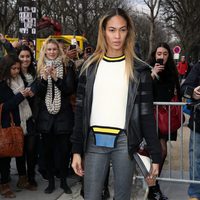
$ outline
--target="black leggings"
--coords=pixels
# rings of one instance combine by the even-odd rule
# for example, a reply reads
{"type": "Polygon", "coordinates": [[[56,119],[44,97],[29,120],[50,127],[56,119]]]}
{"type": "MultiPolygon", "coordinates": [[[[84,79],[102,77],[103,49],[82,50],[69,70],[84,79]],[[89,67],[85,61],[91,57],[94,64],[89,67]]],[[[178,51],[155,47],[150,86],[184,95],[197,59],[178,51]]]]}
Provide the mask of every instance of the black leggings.
{"type": "Polygon", "coordinates": [[[54,161],[55,161],[54,157],[55,149],[57,149],[57,156],[58,168],[60,173],[60,177],[62,178],[66,178],[67,174],[67,171],[69,163],[69,155],[71,150],[70,139],[69,141],[70,135],[71,134],[62,134],[58,135],[50,134],[42,134],[42,139],[44,152],[45,162],[48,178],[49,179],[53,177],[54,175],[54,161]]]}
{"type": "Polygon", "coordinates": [[[9,157],[3,157],[5,158],[0,158],[0,172],[1,180],[0,178],[1,182],[0,183],[3,184],[5,184],[9,182],[10,168],[10,164],[11,158],[9,157]]]}
{"type": "Polygon", "coordinates": [[[38,136],[32,135],[26,135],[24,138],[24,152],[23,156],[19,157],[16,157],[16,164],[19,176],[23,176],[28,175],[29,180],[30,179],[34,179],[35,175],[35,169],[37,158],[37,151],[36,151],[38,136]],[[26,161],[27,163],[27,172],[26,169],[26,161]]]}

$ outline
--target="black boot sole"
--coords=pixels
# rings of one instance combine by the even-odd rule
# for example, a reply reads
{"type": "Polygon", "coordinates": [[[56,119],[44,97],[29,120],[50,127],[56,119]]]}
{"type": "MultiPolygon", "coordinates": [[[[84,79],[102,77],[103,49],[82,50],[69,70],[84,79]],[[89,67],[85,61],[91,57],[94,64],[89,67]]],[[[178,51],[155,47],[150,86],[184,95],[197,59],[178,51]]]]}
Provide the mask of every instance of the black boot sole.
{"type": "Polygon", "coordinates": [[[63,185],[59,187],[62,188],[66,194],[72,194],[72,191],[70,187],[68,186],[63,187],[63,185]]]}
{"type": "Polygon", "coordinates": [[[55,189],[55,187],[52,188],[48,187],[44,190],[44,193],[49,194],[51,194],[55,189]]]}

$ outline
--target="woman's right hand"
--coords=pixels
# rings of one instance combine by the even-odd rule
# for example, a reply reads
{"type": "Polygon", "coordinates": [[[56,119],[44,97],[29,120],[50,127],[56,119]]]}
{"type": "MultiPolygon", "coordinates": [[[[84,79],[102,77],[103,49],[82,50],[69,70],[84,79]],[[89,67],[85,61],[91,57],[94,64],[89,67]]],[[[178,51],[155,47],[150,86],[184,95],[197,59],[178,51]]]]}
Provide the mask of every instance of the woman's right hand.
{"type": "Polygon", "coordinates": [[[147,184],[150,188],[150,186],[155,186],[156,184],[156,179],[159,173],[159,164],[153,163],[151,165],[151,169],[149,174],[145,179],[147,183],[147,184]]]}
{"type": "Polygon", "coordinates": [[[156,78],[159,79],[158,73],[163,71],[164,69],[164,65],[160,65],[159,63],[155,63],[155,64],[151,71],[152,71],[151,75],[154,80],[156,78]]]}
{"type": "Polygon", "coordinates": [[[46,80],[48,79],[49,71],[47,67],[46,66],[41,70],[40,74],[43,79],[46,80]]]}
{"type": "Polygon", "coordinates": [[[75,153],[74,155],[73,153],[72,167],[74,171],[77,175],[82,176],[84,175],[84,172],[82,166],[82,160],[80,154],[75,153]]]}
{"type": "Polygon", "coordinates": [[[155,63],[154,68],[153,69],[156,74],[158,74],[158,73],[163,71],[164,69],[164,65],[160,65],[159,63],[155,63]]]}
{"type": "Polygon", "coordinates": [[[25,98],[29,96],[30,88],[25,88],[25,89],[20,91],[21,93],[24,97],[25,98]]]}

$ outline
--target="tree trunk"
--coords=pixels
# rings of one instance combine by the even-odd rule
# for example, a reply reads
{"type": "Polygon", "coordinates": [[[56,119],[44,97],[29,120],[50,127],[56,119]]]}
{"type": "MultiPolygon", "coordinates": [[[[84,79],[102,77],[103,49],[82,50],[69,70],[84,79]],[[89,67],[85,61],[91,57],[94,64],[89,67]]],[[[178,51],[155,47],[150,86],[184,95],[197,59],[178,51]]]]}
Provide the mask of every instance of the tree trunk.
{"type": "Polygon", "coordinates": [[[149,41],[149,45],[148,58],[149,58],[153,50],[155,43],[155,23],[156,22],[152,21],[150,23],[150,30],[149,41]]]}

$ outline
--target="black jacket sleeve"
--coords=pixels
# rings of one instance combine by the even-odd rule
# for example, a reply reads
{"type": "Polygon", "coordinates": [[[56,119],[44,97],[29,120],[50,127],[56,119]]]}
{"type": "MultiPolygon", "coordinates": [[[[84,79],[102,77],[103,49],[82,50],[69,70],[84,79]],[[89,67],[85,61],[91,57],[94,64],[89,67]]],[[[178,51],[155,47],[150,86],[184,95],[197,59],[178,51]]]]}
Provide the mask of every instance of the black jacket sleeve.
{"type": "Polygon", "coordinates": [[[83,129],[84,113],[83,109],[84,105],[85,93],[86,79],[86,75],[84,74],[82,74],[79,78],[77,90],[76,99],[75,119],[75,124],[72,136],[71,135],[72,149],[72,153],[77,153],[82,154],[83,152],[84,139],[83,134],[83,129]]]}
{"type": "Polygon", "coordinates": [[[141,127],[142,133],[147,143],[147,146],[151,156],[153,163],[160,163],[161,161],[161,148],[160,144],[156,131],[156,125],[154,117],[153,104],[153,99],[152,80],[150,74],[151,73],[147,70],[141,74],[141,85],[140,89],[141,97],[141,127]]]}
{"type": "Polygon", "coordinates": [[[63,95],[68,96],[71,94],[73,94],[75,90],[75,73],[72,67],[68,67],[67,70],[66,74],[63,79],[58,78],[58,80],[53,82],[55,83],[55,84],[62,93],[63,95]]]}
{"type": "Polygon", "coordinates": [[[10,54],[17,56],[17,54],[16,50],[8,40],[5,40],[5,42],[2,42],[3,46],[6,50],[7,54],[12,55],[10,54]]]}
{"type": "Polygon", "coordinates": [[[188,86],[189,87],[194,88],[200,85],[200,62],[198,62],[198,63],[194,65],[192,69],[188,75],[186,79],[182,85],[181,88],[181,95],[184,96],[184,94],[188,86]]]}

